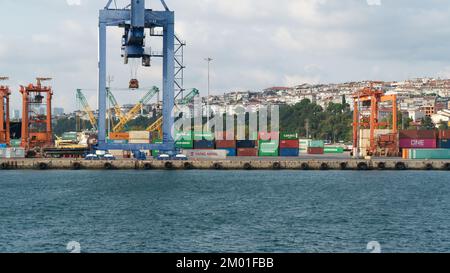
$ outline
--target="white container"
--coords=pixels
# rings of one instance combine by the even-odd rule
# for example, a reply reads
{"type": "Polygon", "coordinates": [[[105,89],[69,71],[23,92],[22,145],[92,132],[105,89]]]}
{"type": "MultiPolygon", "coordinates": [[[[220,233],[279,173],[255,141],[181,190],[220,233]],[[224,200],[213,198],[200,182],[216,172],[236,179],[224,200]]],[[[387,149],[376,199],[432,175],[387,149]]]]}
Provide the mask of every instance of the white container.
{"type": "Polygon", "coordinates": [[[129,138],[130,140],[137,139],[141,140],[144,139],[149,140],[150,138],[150,132],[146,131],[130,131],[129,134],[129,138]]]}

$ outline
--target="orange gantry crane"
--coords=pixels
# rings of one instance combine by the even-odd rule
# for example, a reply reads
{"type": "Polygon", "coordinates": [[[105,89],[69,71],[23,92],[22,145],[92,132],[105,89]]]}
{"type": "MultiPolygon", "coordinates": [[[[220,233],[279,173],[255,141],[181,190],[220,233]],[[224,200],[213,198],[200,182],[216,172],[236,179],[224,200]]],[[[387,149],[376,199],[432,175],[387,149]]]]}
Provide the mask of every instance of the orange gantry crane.
{"type": "Polygon", "coordinates": [[[23,98],[22,105],[22,139],[21,146],[27,150],[45,148],[53,145],[52,120],[52,115],[51,111],[52,107],[52,100],[53,92],[51,87],[42,85],[42,82],[51,80],[51,78],[37,78],[37,84],[29,84],[27,87],[21,86],[20,92],[23,98]]]}
{"type": "MultiPolygon", "coordinates": [[[[7,86],[0,85],[0,144],[5,144],[9,146],[10,144],[10,123],[9,102],[9,98],[11,93],[9,87],[7,86]]],[[[9,79],[8,77],[0,77],[0,81],[5,81],[9,79]]]]}
{"type": "Polygon", "coordinates": [[[359,153],[361,148],[366,148],[365,154],[369,156],[378,155],[387,155],[394,156],[398,155],[398,140],[397,136],[398,132],[398,114],[397,95],[385,95],[384,92],[373,87],[374,83],[369,86],[364,88],[353,95],[354,101],[353,141],[355,150],[355,153],[359,153]],[[380,122],[380,103],[391,102],[392,104],[392,122],[380,122]],[[360,129],[370,129],[370,145],[367,147],[361,147],[360,138],[360,129]],[[382,127],[391,127],[391,134],[380,135],[376,135],[376,131],[382,127]],[[362,115],[362,107],[369,108],[370,110],[370,115],[362,115]]]}

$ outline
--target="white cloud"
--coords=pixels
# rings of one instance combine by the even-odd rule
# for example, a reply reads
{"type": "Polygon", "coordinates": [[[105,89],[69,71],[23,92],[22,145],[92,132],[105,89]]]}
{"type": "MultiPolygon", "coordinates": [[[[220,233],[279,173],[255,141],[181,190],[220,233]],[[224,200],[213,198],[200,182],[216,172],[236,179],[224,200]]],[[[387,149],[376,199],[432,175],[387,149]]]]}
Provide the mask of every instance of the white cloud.
{"type": "Polygon", "coordinates": [[[66,0],[67,4],[70,6],[80,6],[82,4],[81,0],[66,0]]]}

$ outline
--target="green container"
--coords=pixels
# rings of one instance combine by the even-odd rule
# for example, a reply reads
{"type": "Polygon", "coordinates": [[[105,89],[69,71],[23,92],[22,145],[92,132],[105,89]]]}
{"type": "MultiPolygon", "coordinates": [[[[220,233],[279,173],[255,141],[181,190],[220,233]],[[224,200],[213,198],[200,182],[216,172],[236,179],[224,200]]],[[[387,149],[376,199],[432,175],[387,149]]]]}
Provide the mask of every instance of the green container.
{"type": "Polygon", "coordinates": [[[176,142],[176,147],[182,149],[193,149],[194,145],[193,146],[193,141],[191,140],[181,140],[176,142]]]}
{"type": "Polygon", "coordinates": [[[312,140],[309,145],[309,147],[316,148],[324,148],[324,141],[322,140],[312,140]]]}
{"type": "Polygon", "coordinates": [[[450,149],[411,149],[409,153],[410,153],[410,158],[413,159],[450,159],[450,149]]]}
{"type": "Polygon", "coordinates": [[[183,141],[187,140],[192,141],[193,139],[193,135],[192,131],[188,131],[190,132],[175,132],[175,140],[178,141],[183,141]]]}
{"type": "Polygon", "coordinates": [[[258,148],[258,152],[259,156],[273,156],[275,157],[279,155],[279,143],[278,141],[270,140],[260,140],[259,143],[258,148]]]}
{"type": "Polygon", "coordinates": [[[299,138],[298,133],[281,133],[280,137],[282,141],[283,140],[298,140],[299,138]]]}
{"type": "Polygon", "coordinates": [[[11,139],[10,142],[11,147],[20,147],[21,143],[21,139],[11,139]]]}
{"type": "Polygon", "coordinates": [[[194,140],[202,140],[213,141],[215,138],[213,133],[209,132],[194,132],[193,134],[194,140]]]}
{"type": "Polygon", "coordinates": [[[340,154],[344,153],[344,148],[342,147],[325,147],[324,149],[324,153],[327,154],[340,154]]]}
{"type": "MultiPolygon", "coordinates": [[[[163,144],[163,141],[161,140],[156,139],[152,141],[152,144],[163,144]]],[[[153,150],[151,151],[152,155],[153,156],[158,156],[160,152],[159,150],[153,150]]]]}

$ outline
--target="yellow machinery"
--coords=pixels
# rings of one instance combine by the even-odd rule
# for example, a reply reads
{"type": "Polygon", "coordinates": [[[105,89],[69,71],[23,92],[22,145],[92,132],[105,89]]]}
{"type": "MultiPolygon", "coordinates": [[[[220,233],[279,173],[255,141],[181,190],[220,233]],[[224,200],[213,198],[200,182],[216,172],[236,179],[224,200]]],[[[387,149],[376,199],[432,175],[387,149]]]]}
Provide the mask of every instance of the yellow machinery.
{"type": "Polygon", "coordinates": [[[94,113],[88,103],[88,102],[81,89],[77,89],[77,95],[76,93],[77,100],[83,108],[83,109],[86,113],[88,116],[90,122],[94,130],[97,130],[97,120],[94,114],[94,113]]]}
{"type": "Polygon", "coordinates": [[[125,129],[126,124],[137,116],[141,110],[143,106],[151,100],[155,95],[159,93],[159,89],[156,87],[152,87],[152,88],[135,106],[125,115],[121,117],[119,123],[113,128],[113,132],[120,132],[125,129]]]}

